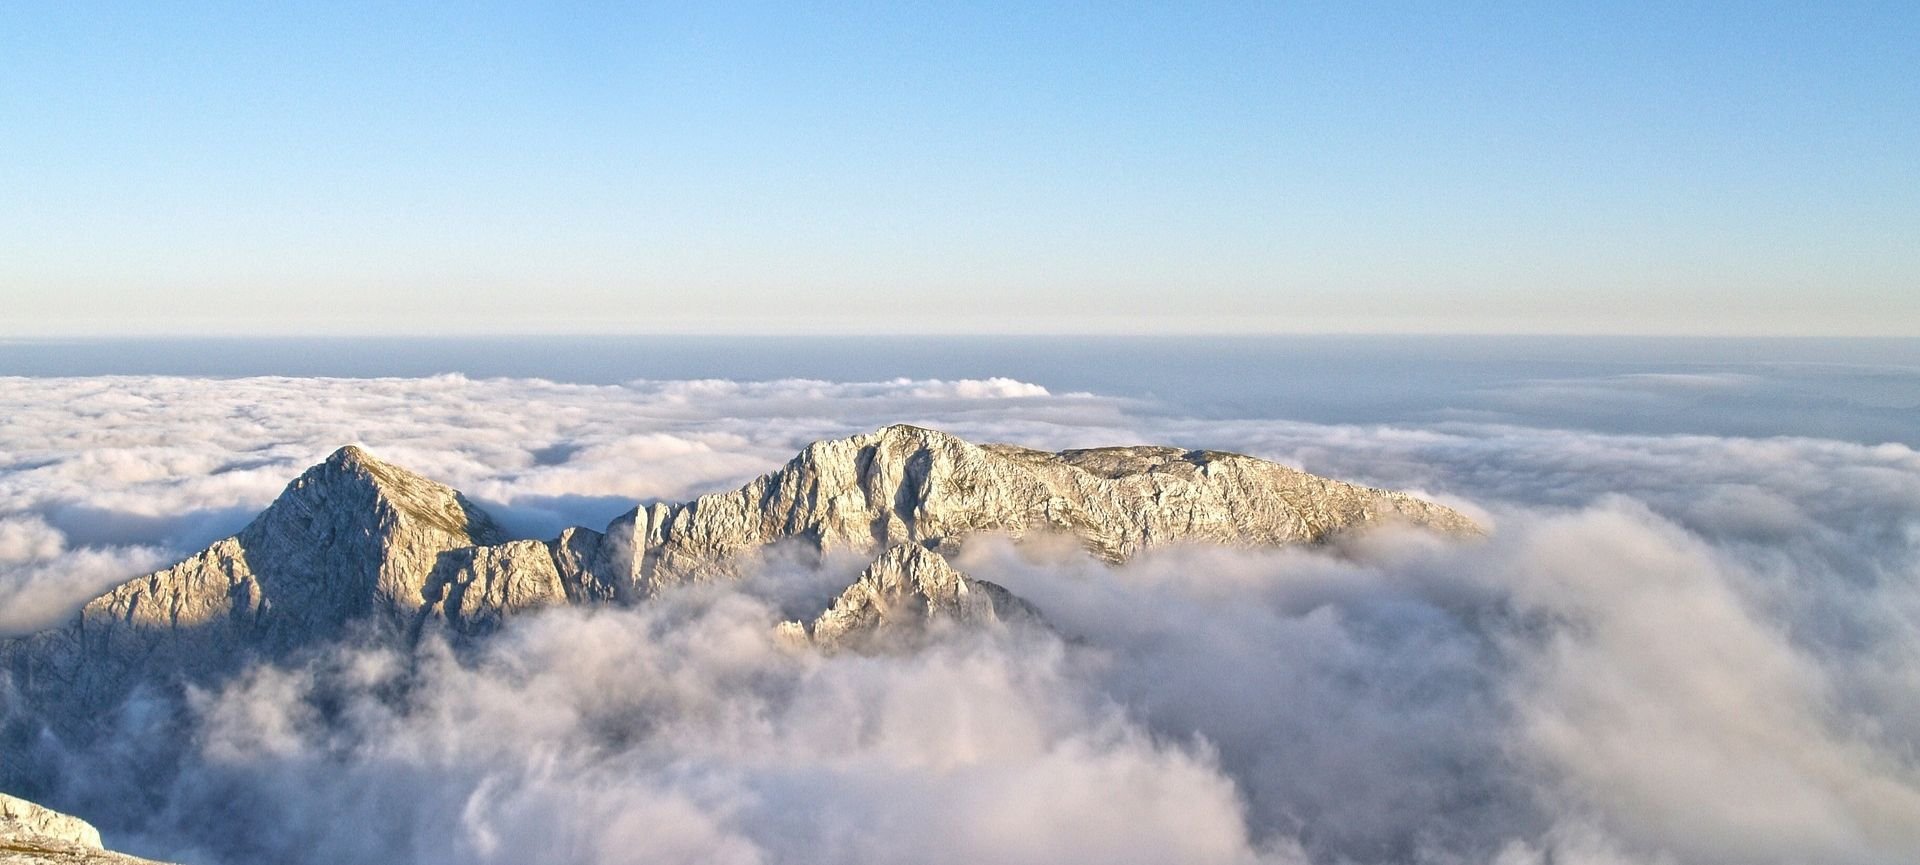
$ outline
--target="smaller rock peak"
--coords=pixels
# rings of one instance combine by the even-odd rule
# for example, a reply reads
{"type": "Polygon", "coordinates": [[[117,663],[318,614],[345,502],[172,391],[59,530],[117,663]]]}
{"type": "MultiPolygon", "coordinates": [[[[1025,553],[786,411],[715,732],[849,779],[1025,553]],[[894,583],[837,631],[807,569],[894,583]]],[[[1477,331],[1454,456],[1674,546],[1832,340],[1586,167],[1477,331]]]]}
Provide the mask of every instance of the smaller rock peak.
{"type": "Polygon", "coordinates": [[[942,555],[918,544],[902,544],[886,552],[862,573],[862,579],[884,586],[896,586],[929,594],[939,592],[944,588],[960,584],[960,575],[942,555]]]}

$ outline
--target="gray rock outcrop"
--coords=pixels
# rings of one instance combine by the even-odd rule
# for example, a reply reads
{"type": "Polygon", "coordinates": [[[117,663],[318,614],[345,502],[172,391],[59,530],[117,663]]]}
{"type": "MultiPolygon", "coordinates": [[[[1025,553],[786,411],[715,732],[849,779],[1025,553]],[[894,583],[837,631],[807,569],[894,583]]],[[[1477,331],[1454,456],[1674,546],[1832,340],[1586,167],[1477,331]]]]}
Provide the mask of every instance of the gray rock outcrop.
{"type": "Polygon", "coordinates": [[[0,839],[13,839],[29,837],[98,849],[102,847],[100,834],[92,825],[78,818],[57,812],[26,800],[0,793],[0,839]]]}
{"type": "Polygon", "coordinates": [[[454,490],[371,458],[361,449],[349,445],[295,479],[275,502],[238,533],[167,569],[128,582],[87,603],[67,627],[0,644],[0,658],[23,694],[56,694],[88,711],[113,703],[144,672],[162,670],[212,677],[256,656],[269,656],[341,635],[350,629],[398,629],[427,604],[425,592],[444,555],[507,540],[491,519],[454,490]]]}
{"type": "Polygon", "coordinates": [[[935,430],[895,425],[869,434],[812,444],[782,468],[732,491],[635,508],[600,532],[572,528],[553,541],[509,540],[489,517],[455,491],[346,446],[305,473],[245,529],[168,569],[130,581],[89,602],[67,627],[0,644],[0,666],[29,700],[57,700],[84,713],[111,705],[140,677],[212,678],[244,662],[355,634],[412,636],[426,625],[482,633],[517,612],[549,605],[636,602],[673,585],[736,576],[754,551],[782,541],[826,552],[886,553],[813,624],[811,641],[846,645],[891,630],[876,622],[911,611],[911,621],[994,621],[1023,606],[1001,588],[954,573],[939,554],[980,533],[1066,535],[1107,562],[1122,562],[1143,550],[1176,542],[1260,546],[1319,542],[1341,532],[1394,521],[1453,534],[1476,534],[1477,526],[1458,512],[1408,495],[1334,481],[1245,455],[1164,447],[1126,447],[1046,452],[1008,445],[976,445],[935,430]]]}
{"type": "Polygon", "coordinates": [[[51,865],[56,862],[72,865],[161,865],[150,861],[104,850],[99,832],[90,824],[78,818],[57,812],[26,800],[0,793],[0,865],[51,865]]]}
{"type": "Polygon", "coordinates": [[[794,538],[822,551],[853,550],[874,553],[906,542],[947,549],[972,534],[1003,533],[1017,538],[1042,531],[1073,536],[1098,557],[1116,564],[1154,546],[1181,542],[1263,546],[1318,542],[1340,532],[1384,522],[1401,522],[1459,535],[1479,532],[1470,519],[1448,508],[1407,495],[1329,480],[1254,457],[1230,453],[1161,447],[1125,447],[1047,452],[1009,445],[977,445],[935,430],[897,424],[867,435],[815,443],[782,468],[731,492],[702,496],[690,502],[639,507],[608,526],[593,569],[622,594],[642,596],[678,583],[733,576],[742,552],[794,538]]]}
{"type": "Polygon", "coordinates": [[[1006,623],[1041,621],[1038,612],[1003,587],[987,581],[972,579],[954,569],[943,556],[914,543],[893,547],[872,564],[808,627],[799,622],[781,623],[781,632],[792,640],[830,649],[911,648],[939,629],[991,627],[1006,623]]]}

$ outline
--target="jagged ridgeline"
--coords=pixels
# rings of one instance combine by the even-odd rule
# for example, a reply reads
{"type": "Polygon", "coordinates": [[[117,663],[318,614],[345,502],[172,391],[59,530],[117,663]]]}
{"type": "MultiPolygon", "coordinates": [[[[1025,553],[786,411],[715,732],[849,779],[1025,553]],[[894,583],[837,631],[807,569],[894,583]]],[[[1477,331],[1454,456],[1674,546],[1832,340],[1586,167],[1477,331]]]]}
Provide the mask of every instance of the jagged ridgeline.
{"type": "Polygon", "coordinates": [[[549,541],[510,540],[486,514],[456,491],[347,446],[303,474],[244,530],[165,570],[134,579],[91,601],[64,627],[0,644],[0,658],[12,681],[4,697],[63,718],[85,718],[118,701],[134,682],[209,679],[245,663],[344,638],[413,639],[430,626],[473,635],[525,610],[561,604],[634,604],[678,583],[735,578],[756,550],[784,541],[823,552],[854,551],[877,558],[814,622],[782,625],[784,638],[829,647],[861,647],[941,621],[960,623],[1036,619],[1038,613],[1002,588],[955,572],[943,557],[970,535],[1058,533],[1077,538],[1091,554],[1115,564],[1156,545],[1199,542],[1251,547],[1309,543],[1380,522],[1400,522],[1458,535],[1479,532],[1461,513],[1405,494],[1340,483],[1244,455],[1163,447],[1131,447],[1047,452],[1006,445],[976,445],[939,431],[894,425],[870,434],[812,444],[780,469],[732,491],[634,509],[600,532],[576,527],[549,541]]]}

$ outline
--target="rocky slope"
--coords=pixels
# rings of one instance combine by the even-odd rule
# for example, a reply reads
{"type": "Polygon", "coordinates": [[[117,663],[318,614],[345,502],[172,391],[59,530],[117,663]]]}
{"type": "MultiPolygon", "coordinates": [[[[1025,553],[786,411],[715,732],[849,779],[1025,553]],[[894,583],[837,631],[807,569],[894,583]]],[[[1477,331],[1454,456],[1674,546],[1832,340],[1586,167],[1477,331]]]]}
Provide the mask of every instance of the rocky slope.
{"type": "Polygon", "coordinates": [[[642,595],[685,581],[732,576],[742,553],[783,539],[797,539],[819,550],[879,551],[906,542],[944,549],[973,534],[1054,532],[1075,536],[1094,554],[1116,564],[1154,545],[1188,542],[1257,546],[1318,542],[1338,532],[1391,520],[1454,533],[1477,533],[1473,522],[1453,510],[1406,495],[1333,481],[1249,456],[1165,447],[1119,447],[1051,453],[1008,445],[976,445],[938,431],[901,425],[852,438],[814,443],[783,468],[734,491],[637,509],[611,523],[591,560],[591,569],[620,595],[642,595]]]}
{"type": "Polygon", "coordinates": [[[113,703],[142,675],[210,678],[247,661],[350,635],[404,635],[442,625],[462,634],[487,630],[514,612],[548,605],[637,601],[674,584],[735,576],[756,550],[785,541],[823,552],[849,550],[883,557],[812,625],[810,640],[829,645],[854,645],[934,621],[998,621],[1024,607],[999,587],[954,573],[939,555],[971,535],[1056,533],[1076,538],[1093,554],[1116,564],[1157,545],[1197,542],[1251,546],[1318,542],[1340,532],[1393,521],[1460,535],[1479,531],[1463,514],[1407,495],[1333,481],[1244,455],[1163,447],[1121,447],[1051,453],[1005,445],[976,445],[935,430],[893,425],[873,433],[813,444],[780,469],[732,491],[634,509],[600,532],[572,528],[553,541],[508,540],[489,518],[457,492],[347,446],[305,473],[243,531],[170,568],[129,582],[88,603],[69,626],[0,645],[0,662],[20,694],[96,709],[113,703]]]}
{"type": "Polygon", "coordinates": [[[160,865],[151,861],[103,850],[100,833],[91,825],[75,817],[56,812],[31,802],[0,793],[0,865],[51,865],[56,862],[72,865],[160,865]]]}
{"type": "Polygon", "coordinates": [[[888,551],[871,565],[809,626],[796,621],[781,623],[781,634],[790,640],[830,649],[904,648],[916,644],[943,627],[988,627],[1011,622],[1040,622],[1039,613],[1000,585],[968,577],[953,569],[943,556],[916,544],[903,544],[888,551]]]}
{"type": "Polygon", "coordinates": [[[212,675],[259,655],[272,655],[359,629],[392,629],[428,607],[426,595],[447,554],[504,542],[504,535],[485,514],[451,489],[377,460],[350,445],[304,473],[267,509],[240,532],[167,569],[128,582],[87,603],[68,626],[0,645],[0,657],[22,693],[57,694],[96,709],[117,699],[140,673],[152,670],[180,670],[212,675]]]}

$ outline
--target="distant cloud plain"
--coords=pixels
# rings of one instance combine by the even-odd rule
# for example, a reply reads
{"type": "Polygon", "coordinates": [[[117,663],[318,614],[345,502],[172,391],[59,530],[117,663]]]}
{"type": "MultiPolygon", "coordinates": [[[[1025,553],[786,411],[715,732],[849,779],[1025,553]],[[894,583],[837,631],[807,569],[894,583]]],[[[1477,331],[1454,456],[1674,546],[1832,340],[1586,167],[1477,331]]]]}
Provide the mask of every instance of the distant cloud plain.
{"type": "Polygon", "coordinates": [[[98,819],[125,848],[198,862],[1105,862],[1898,863],[1920,850],[1920,452],[1814,438],[1633,435],[1457,423],[1421,428],[1192,419],[1108,396],[1054,394],[1021,381],[655,382],[592,386],[446,376],[422,379],[0,379],[0,628],[15,633],[56,621],[89,594],[236,529],[301,469],[345,441],[466,491],[520,534],[542,537],[571,522],[597,526],[635,501],[719,490],[776,466],[806,442],[902,421],[1046,448],[1144,442],[1240,450],[1337,477],[1421,491],[1480,514],[1496,531],[1473,545],[1387,534],[1329,550],[1168,550],[1115,570],[1055,549],[969,543],[959,563],[1032,599],[1070,641],[1019,634],[960,639],[914,658],[817,657],[782,651],[769,636],[786,585],[832,581],[775,558],[738,589],[686,591],[633,611],[555,611],[520,619],[475,659],[424,646],[418,693],[400,705],[376,697],[407,665],[388,650],[345,650],[310,663],[263,669],[193,699],[188,738],[144,727],[136,711],[113,749],[33,754],[58,781],[53,799],[98,819]],[[178,776],[130,778],[128,766],[191,742],[178,776]],[[128,806],[127,789],[141,789],[157,807],[128,806]]]}

